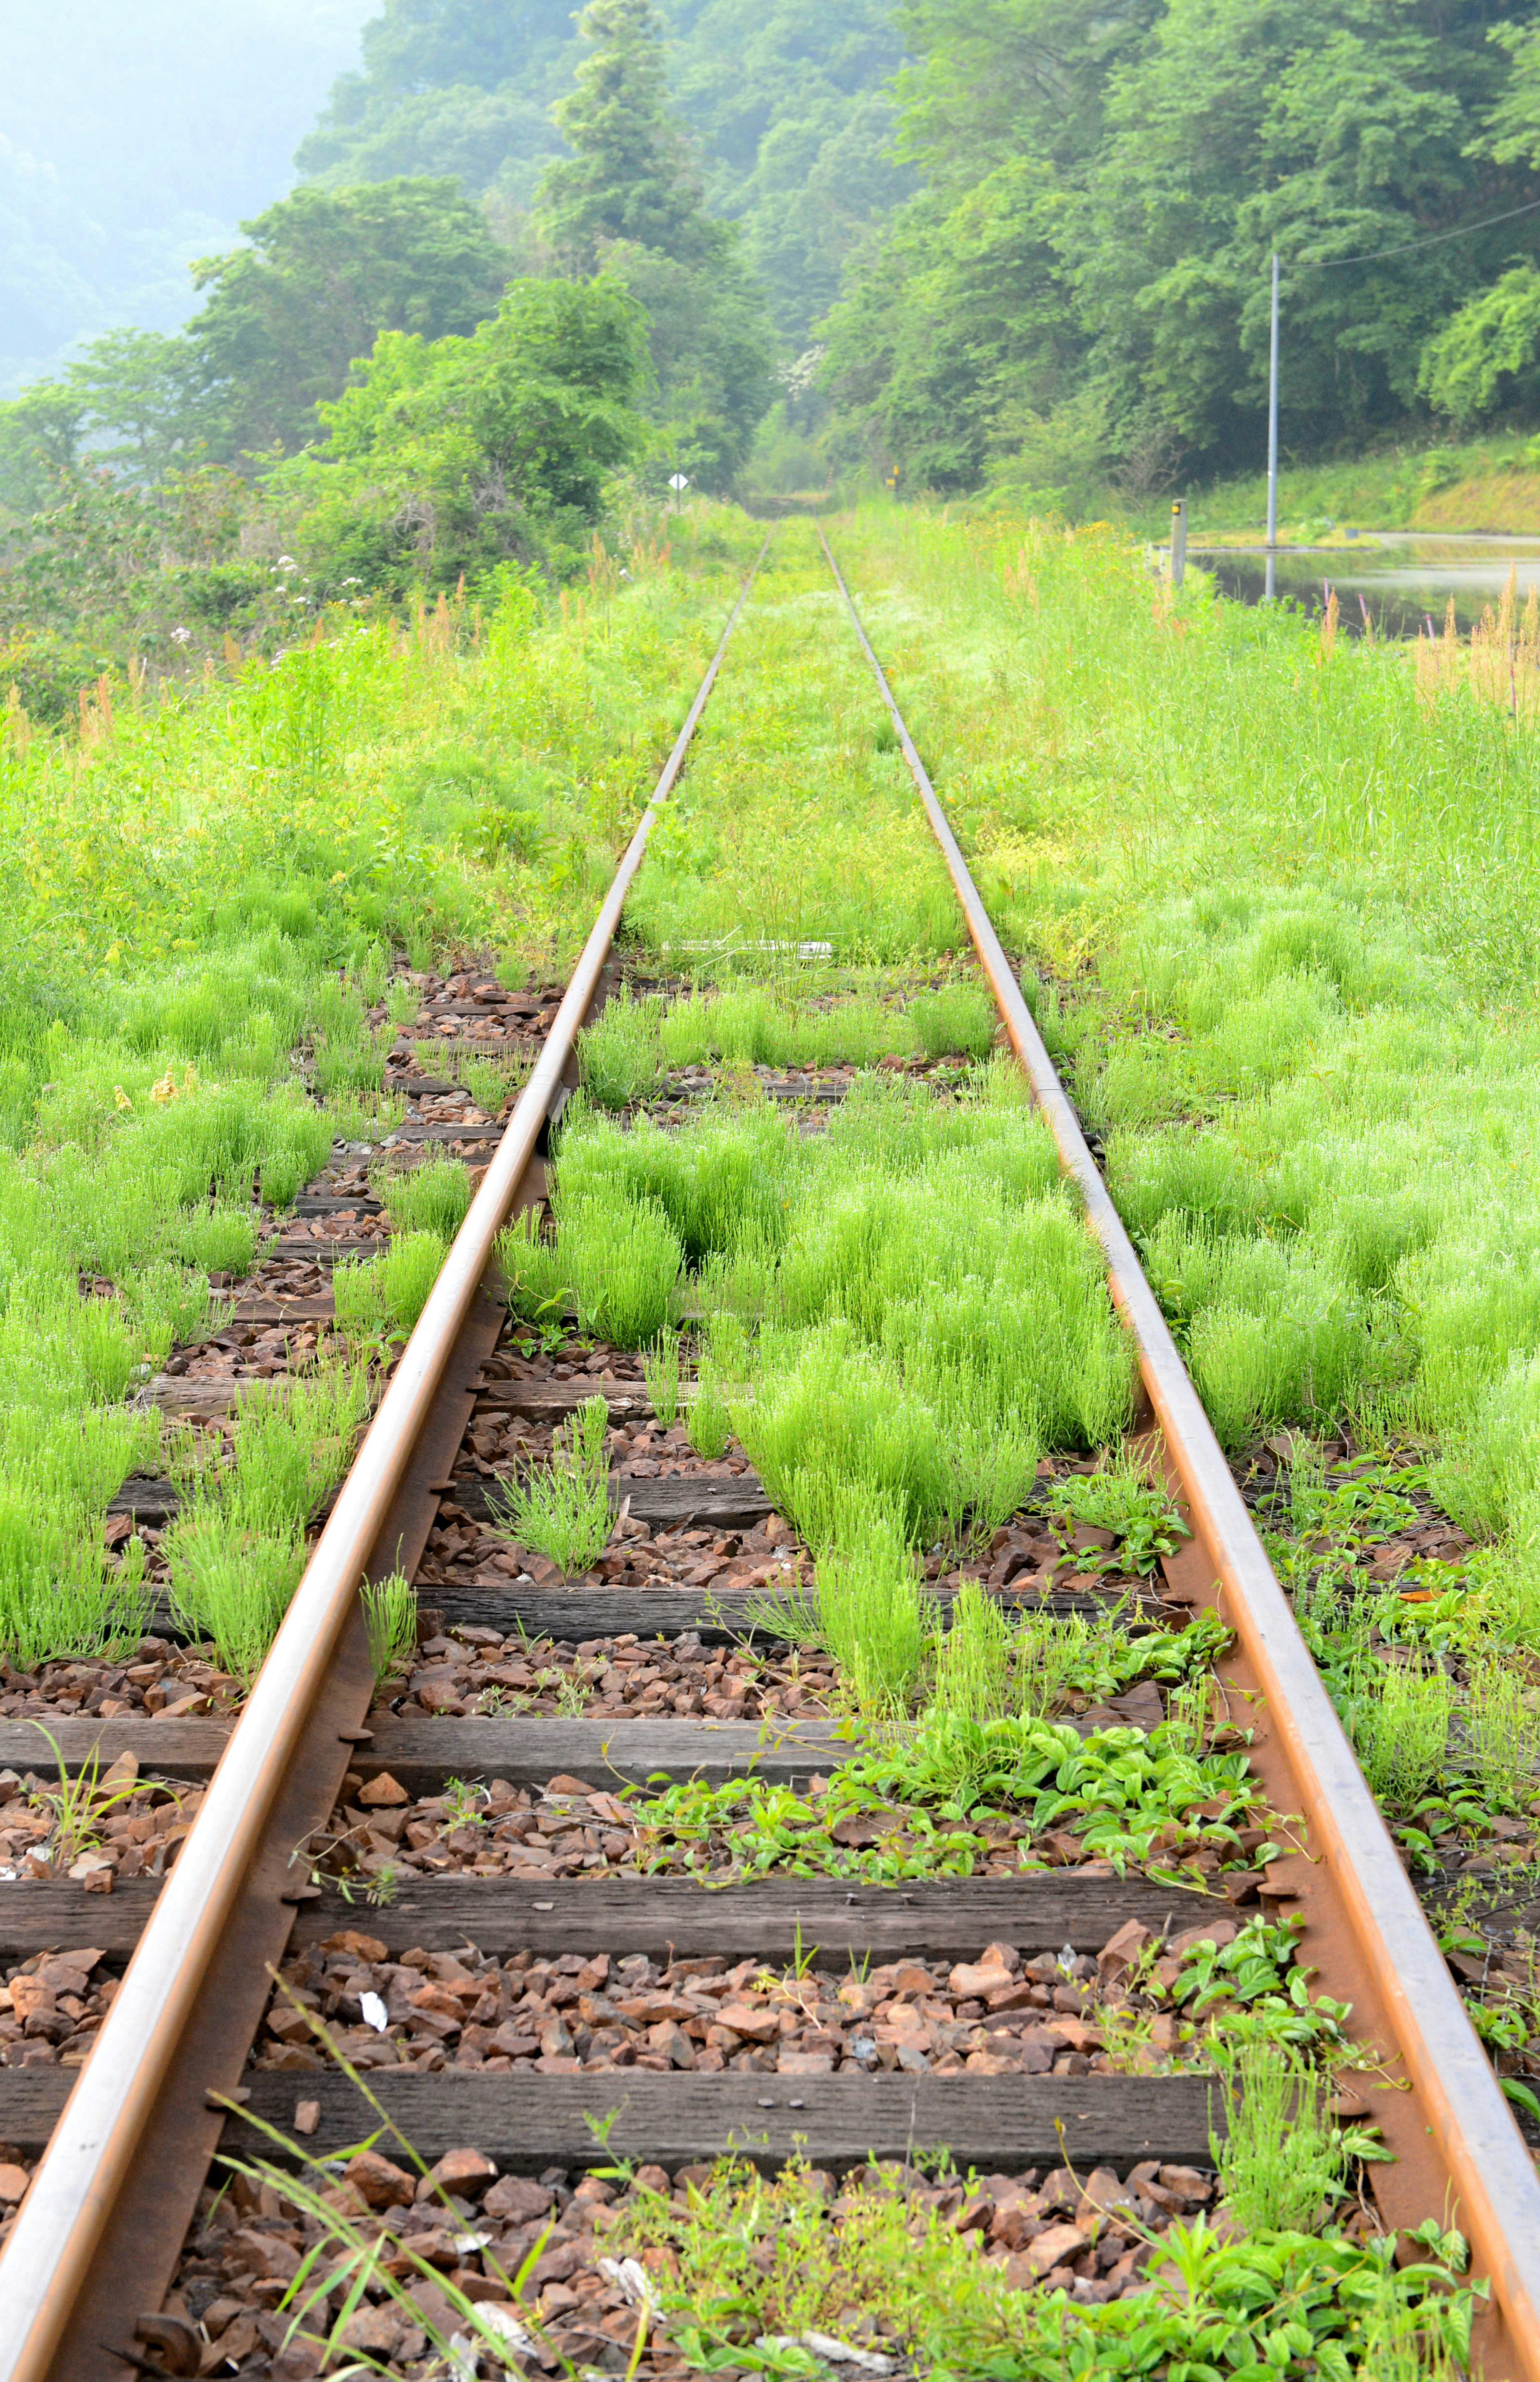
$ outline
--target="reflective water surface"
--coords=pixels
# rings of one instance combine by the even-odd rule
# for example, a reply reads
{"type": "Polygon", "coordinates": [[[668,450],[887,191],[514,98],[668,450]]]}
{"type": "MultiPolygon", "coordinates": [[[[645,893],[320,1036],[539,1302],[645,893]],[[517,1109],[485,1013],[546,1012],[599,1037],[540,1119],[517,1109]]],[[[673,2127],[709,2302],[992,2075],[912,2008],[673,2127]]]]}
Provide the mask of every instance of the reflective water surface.
{"type": "MultiPolygon", "coordinates": [[[[1362,629],[1365,609],[1376,633],[1405,637],[1443,628],[1448,598],[1454,598],[1457,624],[1464,632],[1480,620],[1486,605],[1497,606],[1512,572],[1521,608],[1532,589],[1540,590],[1540,534],[1466,536],[1408,532],[1364,534],[1351,544],[1325,548],[1297,547],[1278,550],[1276,572],[1276,593],[1316,615],[1325,608],[1326,587],[1336,589],[1343,630],[1362,629]]],[[[1212,575],[1222,593],[1238,601],[1258,603],[1265,589],[1265,558],[1261,552],[1205,548],[1192,541],[1188,549],[1191,562],[1212,575]]]]}

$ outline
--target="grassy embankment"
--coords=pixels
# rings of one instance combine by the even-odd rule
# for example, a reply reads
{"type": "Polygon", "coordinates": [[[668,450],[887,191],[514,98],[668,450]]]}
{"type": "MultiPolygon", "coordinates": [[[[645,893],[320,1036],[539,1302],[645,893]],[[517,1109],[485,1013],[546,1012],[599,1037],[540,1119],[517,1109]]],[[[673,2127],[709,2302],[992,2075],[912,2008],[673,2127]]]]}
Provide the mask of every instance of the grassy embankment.
{"type": "MultiPolygon", "coordinates": [[[[1466,443],[1410,446],[1356,459],[1280,469],[1278,497],[1279,538],[1285,544],[1337,542],[1344,529],[1540,534],[1540,443],[1526,435],[1509,433],[1466,443]]],[[[1188,493],[1189,535],[1259,544],[1265,534],[1266,476],[1259,471],[1188,493]]],[[[1169,501],[1164,499],[1138,510],[1137,523],[1144,534],[1159,537],[1169,533],[1169,501]]]]}
{"type": "MultiPolygon", "coordinates": [[[[251,1268],[261,1210],[285,1208],[341,1137],[381,1138],[383,1056],[394,1028],[370,1028],[397,948],[416,965],[466,947],[495,950],[519,976],[564,970],[715,640],[751,530],[708,528],[693,570],[631,559],[636,582],[616,601],[616,579],[545,611],[524,595],[490,618],[442,610],[410,625],[338,621],[334,635],[156,706],[86,706],[81,734],[36,734],[14,706],[0,748],[0,871],[6,884],[0,1049],[0,1651],[22,1661],[137,1638],[146,1600],[139,1542],[116,1563],[103,1549],[102,1513],[126,1474],[158,1461],[159,1418],[128,1409],[124,1394],[215,1311],[209,1276],[231,1284],[251,1268]]],[[[326,1413],[254,1414],[237,1428],[237,1478],[206,1562],[224,1563],[230,1533],[274,1568],[277,1608],[296,1575],[306,1514],[341,1464],[366,1391],[336,1374],[326,1413]]]]}

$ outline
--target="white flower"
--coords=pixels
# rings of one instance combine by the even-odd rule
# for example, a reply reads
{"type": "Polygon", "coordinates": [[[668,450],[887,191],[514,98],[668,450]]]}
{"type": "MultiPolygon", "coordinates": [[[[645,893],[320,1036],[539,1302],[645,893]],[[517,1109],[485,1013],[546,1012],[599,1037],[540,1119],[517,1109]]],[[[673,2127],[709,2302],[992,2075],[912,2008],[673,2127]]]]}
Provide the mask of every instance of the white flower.
{"type": "Polygon", "coordinates": [[[172,641],[182,646],[190,642],[191,632],[184,626],[178,626],[170,632],[172,641]]]}
{"type": "Polygon", "coordinates": [[[293,571],[299,568],[296,559],[286,555],[280,555],[274,568],[280,571],[293,571]]]}

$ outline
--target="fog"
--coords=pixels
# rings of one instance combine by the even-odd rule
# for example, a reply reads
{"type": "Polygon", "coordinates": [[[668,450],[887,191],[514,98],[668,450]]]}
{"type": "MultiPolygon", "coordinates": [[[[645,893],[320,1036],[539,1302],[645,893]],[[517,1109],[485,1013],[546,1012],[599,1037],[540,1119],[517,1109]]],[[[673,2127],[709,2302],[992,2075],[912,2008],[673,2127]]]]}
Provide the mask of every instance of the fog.
{"type": "Polygon", "coordinates": [[[359,32],[379,0],[0,0],[0,395],[55,369],[80,341],[121,324],[165,331],[177,326],[197,301],[187,269],[189,260],[236,244],[238,224],[293,186],[292,153],[322,107],[335,76],[358,62],[359,32]]]}

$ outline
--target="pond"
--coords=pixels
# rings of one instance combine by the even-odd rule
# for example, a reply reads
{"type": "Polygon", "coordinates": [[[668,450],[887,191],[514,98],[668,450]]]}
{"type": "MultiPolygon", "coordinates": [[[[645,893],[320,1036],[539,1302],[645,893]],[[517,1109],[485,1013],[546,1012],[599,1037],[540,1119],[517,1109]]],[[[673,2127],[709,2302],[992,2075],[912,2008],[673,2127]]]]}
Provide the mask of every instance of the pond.
{"type": "MultiPolygon", "coordinates": [[[[1498,606],[1512,571],[1521,609],[1532,589],[1540,591],[1540,536],[1381,533],[1364,533],[1349,545],[1278,549],[1276,570],[1276,594],[1316,616],[1325,609],[1326,587],[1337,591],[1342,631],[1362,633],[1365,611],[1376,634],[1410,638],[1431,625],[1441,632],[1451,595],[1460,629],[1468,632],[1488,605],[1498,606]]],[[[1259,549],[1239,551],[1189,543],[1189,561],[1211,575],[1222,594],[1253,604],[1263,600],[1266,559],[1259,549]]]]}

